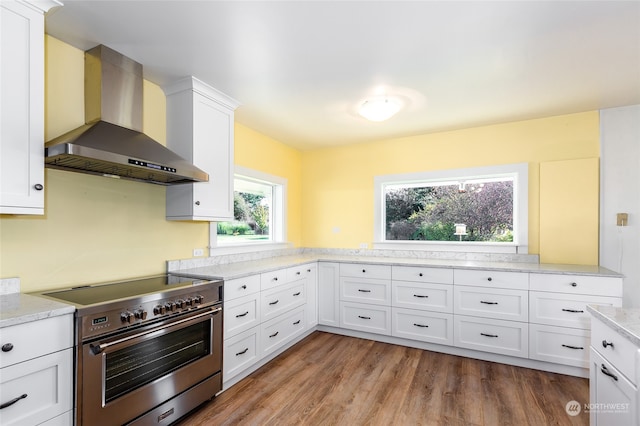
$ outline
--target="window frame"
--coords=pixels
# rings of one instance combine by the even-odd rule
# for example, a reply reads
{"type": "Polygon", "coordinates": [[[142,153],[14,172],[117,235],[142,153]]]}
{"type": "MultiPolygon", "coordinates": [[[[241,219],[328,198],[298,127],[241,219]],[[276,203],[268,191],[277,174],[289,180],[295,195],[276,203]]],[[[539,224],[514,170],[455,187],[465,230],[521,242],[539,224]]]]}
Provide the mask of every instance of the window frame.
{"type": "Polygon", "coordinates": [[[374,176],[374,249],[415,250],[445,251],[528,254],[528,163],[517,163],[503,165],[456,169],[374,176]],[[486,178],[507,178],[513,178],[514,200],[513,212],[514,242],[430,241],[420,241],[386,240],[386,222],[385,187],[389,185],[425,183],[423,184],[451,181],[461,181],[486,178]]]}
{"type": "Polygon", "coordinates": [[[234,175],[233,174],[234,183],[237,178],[271,185],[273,189],[269,228],[270,240],[243,241],[236,243],[231,243],[219,244],[217,237],[217,222],[210,222],[210,227],[209,231],[210,237],[209,245],[210,255],[214,250],[218,254],[227,254],[251,252],[256,251],[269,250],[288,247],[287,238],[287,222],[286,217],[287,193],[288,179],[260,171],[240,166],[235,166],[234,175]]]}

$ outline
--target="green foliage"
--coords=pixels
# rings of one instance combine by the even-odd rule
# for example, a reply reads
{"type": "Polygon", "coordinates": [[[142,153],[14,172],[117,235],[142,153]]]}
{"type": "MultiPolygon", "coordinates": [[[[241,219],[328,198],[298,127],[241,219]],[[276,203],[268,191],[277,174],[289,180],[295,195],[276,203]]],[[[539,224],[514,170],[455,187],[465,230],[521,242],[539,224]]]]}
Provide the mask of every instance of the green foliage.
{"type": "Polygon", "coordinates": [[[255,222],[255,229],[257,234],[263,234],[268,232],[268,227],[269,211],[267,206],[260,204],[251,211],[252,218],[255,222]]]}
{"type": "Polygon", "coordinates": [[[249,234],[253,233],[249,225],[243,222],[233,221],[235,222],[217,222],[217,235],[242,235],[249,234]]]}

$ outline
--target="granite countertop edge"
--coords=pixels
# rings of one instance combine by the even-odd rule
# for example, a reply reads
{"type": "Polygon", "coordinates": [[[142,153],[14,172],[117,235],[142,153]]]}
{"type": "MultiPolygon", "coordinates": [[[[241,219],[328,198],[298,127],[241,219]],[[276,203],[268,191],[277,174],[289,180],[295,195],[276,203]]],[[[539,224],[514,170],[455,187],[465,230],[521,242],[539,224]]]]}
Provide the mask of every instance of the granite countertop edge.
{"type": "Polygon", "coordinates": [[[62,315],[72,314],[76,311],[75,306],[50,300],[43,298],[23,293],[14,293],[0,296],[0,328],[12,326],[62,315]]]}
{"type": "Polygon", "coordinates": [[[587,305],[587,311],[591,313],[593,317],[598,319],[632,342],[636,346],[640,348],[640,309],[636,308],[627,308],[596,305],[587,305]]]}

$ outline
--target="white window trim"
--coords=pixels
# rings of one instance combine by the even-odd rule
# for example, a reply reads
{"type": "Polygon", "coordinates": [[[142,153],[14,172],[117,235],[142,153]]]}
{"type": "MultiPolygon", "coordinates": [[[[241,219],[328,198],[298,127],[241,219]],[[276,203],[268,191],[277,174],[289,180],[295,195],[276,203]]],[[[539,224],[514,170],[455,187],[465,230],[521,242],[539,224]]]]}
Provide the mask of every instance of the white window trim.
{"type": "Polygon", "coordinates": [[[517,163],[504,165],[423,172],[378,176],[374,177],[374,249],[413,250],[500,253],[509,253],[528,254],[528,163],[517,163]],[[514,181],[514,243],[426,241],[384,241],[385,234],[385,211],[384,186],[390,184],[421,182],[433,182],[446,180],[461,181],[488,176],[493,177],[513,177],[514,181]]]}
{"type": "Polygon", "coordinates": [[[244,177],[266,182],[275,185],[272,203],[273,204],[272,211],[273,215],[270,227],[271,239],[267,241],[258,241],[250,243],[244,242],[236,244],[225,244],[220,247],[217,243],[217,222],[211,222],[209,229],[209,255],[218,254],[230,254],[287,248],[291,245],[287,242],[287,214],[286,210],[287,204],[287,190],[288,180],[282,177],[255,170],[240,166],[235,166],[235,170],[234,177],[244,177]]]}

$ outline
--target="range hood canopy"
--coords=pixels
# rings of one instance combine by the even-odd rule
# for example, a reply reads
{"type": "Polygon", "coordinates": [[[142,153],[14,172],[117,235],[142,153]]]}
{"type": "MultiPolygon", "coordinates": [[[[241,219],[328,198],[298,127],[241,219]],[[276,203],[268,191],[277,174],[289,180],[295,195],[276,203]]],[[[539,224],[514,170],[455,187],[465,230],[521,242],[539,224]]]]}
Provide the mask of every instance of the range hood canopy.
{"type": "Polygon", "coordinates": [[[85,125],[45,143],[45,167],[166,185],[208,181],[209,175],[142,132],[143,110],[143,82],[142,65],[103,45],[99,45],[85,52],[85,125]]]}

